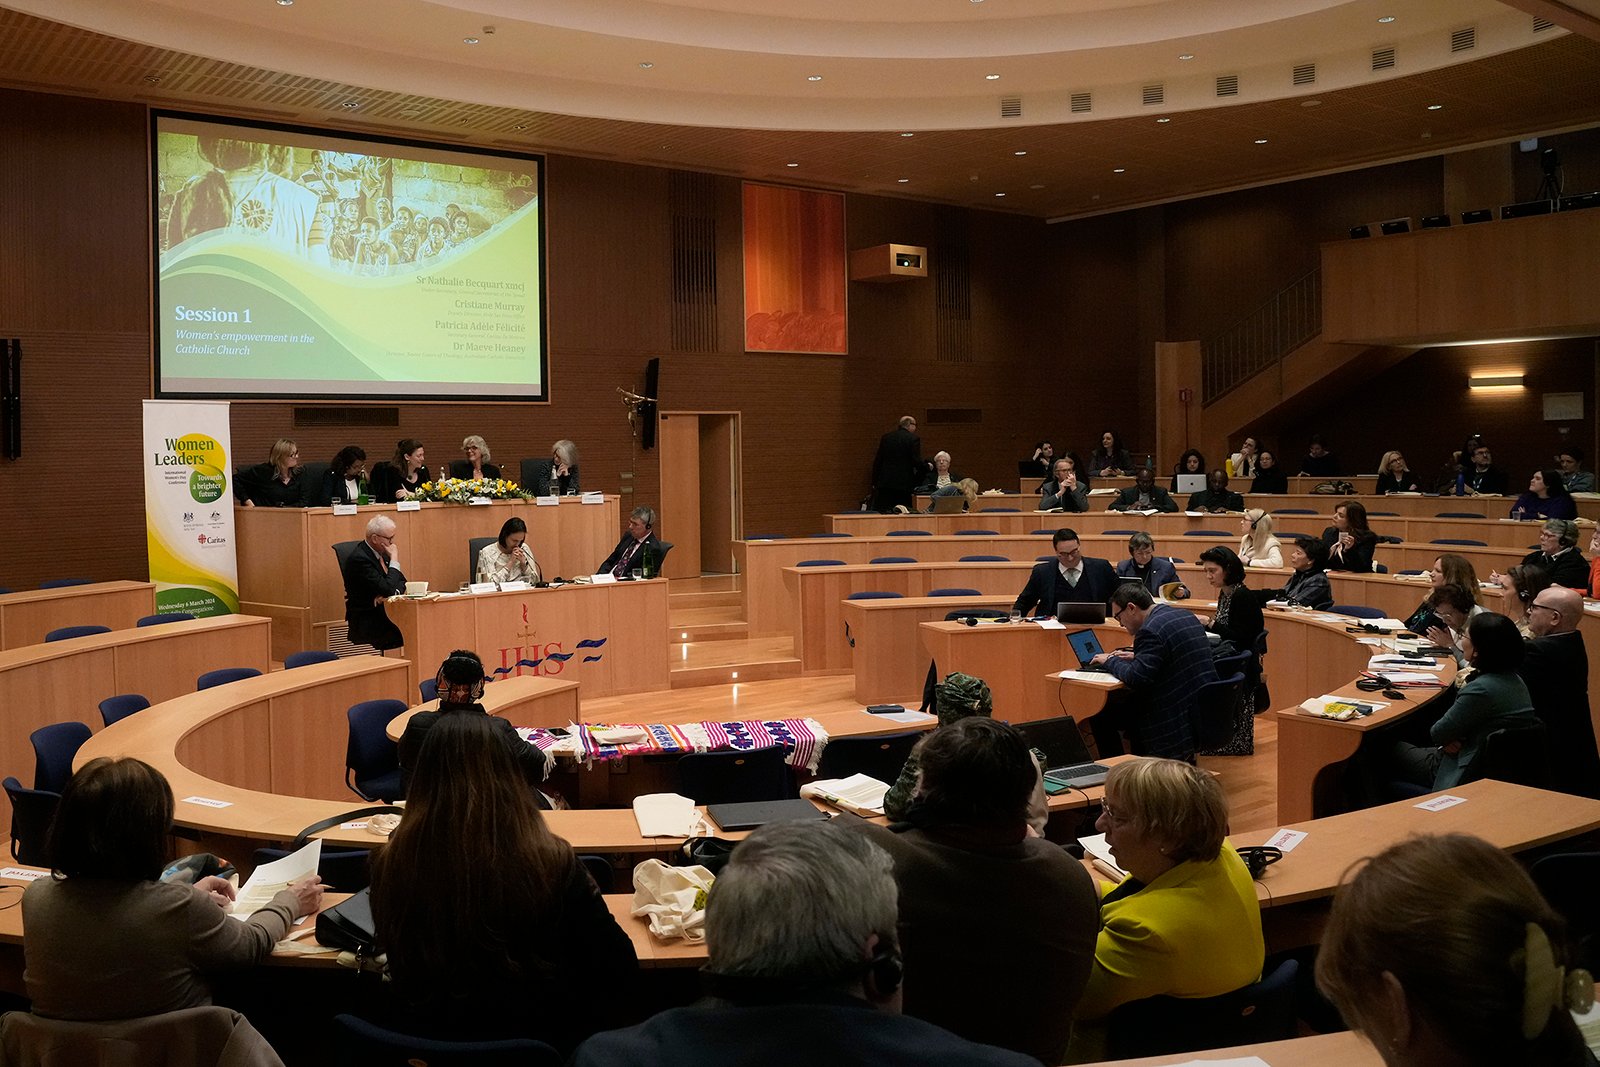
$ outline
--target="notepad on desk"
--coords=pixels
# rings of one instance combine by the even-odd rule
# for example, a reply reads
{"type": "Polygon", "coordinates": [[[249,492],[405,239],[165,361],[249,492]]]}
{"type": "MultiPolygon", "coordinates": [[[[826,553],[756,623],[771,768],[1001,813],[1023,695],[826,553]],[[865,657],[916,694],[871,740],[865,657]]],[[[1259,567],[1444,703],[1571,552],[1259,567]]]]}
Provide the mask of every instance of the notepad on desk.
{"type": "Polygon", "coordinates": [[[693,800],[674,793],[644,794],[635,798],[632,806],[641,837],[692,837],[703,828],[703,821],[693,800]]]}
{"type": "Polygon", "coordinates": [[[867,817],[884,815],[884,799],[891,786],[865,774],[857,773],[846,778],[813,781],[800,787],[801,798],[821,800],[837,808],[867,817]]]}
{"type": "Polygon", "coordinates": [[[1119,883],[1127,878],[1127,872],[1118,865],[1112,855],[1104,833],[1079,838],[1079,843],[1092,864],[1103,873],[1119,883]]]}

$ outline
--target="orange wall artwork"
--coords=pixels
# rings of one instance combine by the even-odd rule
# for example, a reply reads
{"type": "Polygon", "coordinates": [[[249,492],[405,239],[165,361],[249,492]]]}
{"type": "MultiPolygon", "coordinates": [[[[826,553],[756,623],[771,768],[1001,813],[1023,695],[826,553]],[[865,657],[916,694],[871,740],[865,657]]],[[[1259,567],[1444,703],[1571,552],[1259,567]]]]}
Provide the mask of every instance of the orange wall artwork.
{"type": "Polygon", "coordinates": [[[752,183],[743,184],[743,212],[745,311],[745,347],[747,351],[847,354],[846,302],[847,282],[843,195],[752,183]]]}

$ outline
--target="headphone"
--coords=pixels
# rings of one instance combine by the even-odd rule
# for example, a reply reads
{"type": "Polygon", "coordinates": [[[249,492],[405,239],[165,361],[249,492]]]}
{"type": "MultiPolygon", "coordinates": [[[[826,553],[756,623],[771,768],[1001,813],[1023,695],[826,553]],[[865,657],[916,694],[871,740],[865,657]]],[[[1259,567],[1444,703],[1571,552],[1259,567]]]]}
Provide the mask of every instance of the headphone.
{"type": "MultiPolygon", "coordinates": [[[[452,685],[446,678],[445,673],[446,666],[455,661],[470,663],[474,662],[463,656],[454,656],[448,658],[441,666],[436,676],[436,686],[441,693],[448,693],[452,685]]],[[[472,697],[473,701],[481,700],[485,692],[486,680],[483,676],[481,665],[473,666],[479,677],[473,686],[472,697]]]]}
{"type": "Polygon", "coordinates": [[[1254,531],[1263,516],[1259,516],[1250,520],[1249,525],[1250,530],[1254,531]]]}
{"type": "Polygon", "coordinates": [[[1264,875],[1268,867],[1282,859],[1283,853],[1280,848],[1272,846],[1246,846],[1236,849],[1237,853],[1246,865],[1252,880],[1260,880],[1264,875]]]}

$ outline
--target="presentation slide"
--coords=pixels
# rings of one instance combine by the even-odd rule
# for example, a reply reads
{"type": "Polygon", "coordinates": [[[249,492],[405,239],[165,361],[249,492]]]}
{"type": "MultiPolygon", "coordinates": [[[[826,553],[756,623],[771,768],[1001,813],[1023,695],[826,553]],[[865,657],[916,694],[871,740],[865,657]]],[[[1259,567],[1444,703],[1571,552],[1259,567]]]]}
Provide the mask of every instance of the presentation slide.
{"type": "Polygon", "coordinates": [[[409,400],[548,400],[540,157],[487,153],[157,112],[154,121],[157,396],[187,397],[409,400]]]}

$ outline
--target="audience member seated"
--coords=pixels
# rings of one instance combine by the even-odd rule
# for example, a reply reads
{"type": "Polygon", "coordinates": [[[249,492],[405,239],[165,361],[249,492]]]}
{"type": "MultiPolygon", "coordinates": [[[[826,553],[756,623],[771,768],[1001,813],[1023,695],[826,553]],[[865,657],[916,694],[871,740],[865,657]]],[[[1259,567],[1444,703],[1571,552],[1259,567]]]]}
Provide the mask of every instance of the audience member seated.
{"type": "Polygon", "coordinates": [[[1446,585],[1457,585],[1467,590],[1472,600],[1470,614],[1480,613],[1483,609],[1476,602],[1479,585],[1472,563],[1460,555],[1451,553],[1437,557],[1428,573],[1430,582],[1430,594],[1424,597],[1418,608],[1405,620],[1406,629],[1420,635],[1425,635],[1426,626],[1432,621],[1430,602],[1432,592],[1446,585]]]}
{"type": "Polygon", "coordinates": [[[398,744],[398,755],[403,793],[408,789],[413,772],[420,759],[422,746],[431,731],[442,719],[452,715],[484,715],[509,751],[526,784],[533,790],[537,806],[548,809],[551,805],[540,789],[545,778],[546,758],[538,747],[525,741],[508,719],[498,716],[489,716],[481,703],[487,679],[483,663],[475,652],[459,649],[450,653],[437,672],[438,707],[436,711],[417,712],[409,718],[398,744]]]}
{"type": "Polygon", "coordinates": [[[1236,513],[1245,511],[1243,497],[1238,493],[1228,489],[1229,478],[1226,472],[1217,468],[1211,472],[1208,478],[1208,488],[1190,495],[1187,506],[1188,511],[1200,511],[1214,513],[1232,512],[1236,513]]]}
{"type": "Polygon", "coordinates": [[[1037,475],[1049,478],[1054,466],[1055,459],[1053,443],[1047,440],[1039,442],[1028,462],[1037,466],[1037,475]]]}
{"type": "Polygon", "coordinates": [[[647,506],[640,506],[631,510],[626,529],[617,546],[597,568],[596,573],[602,574],[609,573],[620,578],[642,564],[644,550],[648,547],[653,551],[658,562],[661,557],[661,543],[652,530],[657,517],[654,509],[647,506]]]}
{"type": "Polygon", "coordinates": [[[525,487],[537,496],[551,496],[576,495],[581,492],[579,475],[577,447],[572,440],[563,439],[553,443],[551,459],[538,461],[535,465],[533,484],[525,487]]]}
{"type": "Polygon", "coordinates": [[[1570,493],[1587,492],[1596,492],[1596,482],[1594,473],[1582,470],[1582,466],[1585,456],[1581,450],[1574,448],[1564,448],[1556,457],[1559,469],[1562,475],[1564,485],[1570,493]]]}
{"type": "Polygon", "coordinates": [[[1530,604],[1529,625],[1533,636],[1526,643],[1519,674],[1527,686],[1535,713],[1545,724],[1552,760],[1554,788],[1580,795],[1600,798],[1600,755],[1597,750],[1588,691],[1588,667],[1586,649],[1578,628],[1584,609],[1582,596],[1575,590],[1554,586],[1541,591],[1530,604]]]}
{"type": "MultiPolygon", "coordinates": [[[[1217,607],[1206,627],[1208,631],[1219,635],[1225,643],[1212,648],[1213,657],[1254,651],[1258,637],[1265,631],[1264,617],[1260,602],[1246,586],[1246,572],[1243,563],[1232,550],[1224,546],[1214,546],[1201,553],[1199,558],[1208,583],[1215,592],[1217,607]]],[[[1254,752],[1253,727],[1256,709],[1255,698],[1260,683],[1261,665],[1253,654],[1245,661],[1243,695],[1236,710],[1232,737],[1218,749],[1207,750],[1206,755],[1250,756],[1254,752]]]]}
{"type": "Polygon", "coordinates": [[[1417,836],[1391,846],[1360,867],[1336,895],[1316,960],[1316,984],[1352,1028],[1367,1037],[1388,1067],[1417,1067],[1421,1065],[1581,1067],[1595,1062],[1571,1016],[1593,999],[1593,979],[1581,971],[1565,971],[1569,961],[1564,922],[1542,897],[1520,862],[1496,846],[1466,834],[1417,836]]]}
{"type": "Polygon", "coordinates": [[[1336,478],[1343,472],[1337,457],[1326,446],[1320,435],[1314,435],[1310,438],[1307,455],[1301,461],[1299,473],[1304,476],[1323,478],[1336,478]]]}
{"type": "Polygon", "coordinates": [[[1450,708],[1433,724],[1430,733],[1434,746],[1418,746],[1399,741],[1395,754],[1400,779],[1435,791],[1448,789],[1476,777],[1473,766],[1486,736],[1495,730],[1537,724],[1528,689],[1517,672],[1524,653],[1522,638],[1511,619],[1487,611],[1469,620],[1463,645],[1464,659],[1474,668],[1471,678],[1459,689],[1450,708]]]}
{"type": "Polygon", "coordinates": [[[1430,615],[1419,622],[1423,634],[1432,645],[1450,650],[1459,668],[1456,680],[1456,689],[1460,688],[1471,675],[1466,663],[1464,650],[1468,625],[1473,618],[1485,613],[1485,609],[1476,602],[1474,589],[1461,585],[1448,583],[1434,588],[1425,603],[1430,615]]]}
{"type": "Polygon", "coordinates": [[[1053,465],[1051,479],[1041,486],[1043,493],[1039,509],[1045,511],[1061,510],[1072,513],[1079,513],[1087,511],[1088,495],[1088,486],[1079,481],[1074,461],[1068,457],[1060,457],[1053,465]]]}
{"type": "MultiPolygon", "coordinates": [[[[898,1067],[1036,1067],[1039,1061],[1023,1054],[970,1042],[930,1023],[900,1013],[902,966],[897,939],[897,891],[891,857],[871,841],[831,821],[772,823],[759,828],[739,844],[711,890],[706,913],[708,997],[686,1007],[671,1008],[632,1028],[599,1034],[583,1043],[569,1062],[572,1067],[633,1067],[640,1064],[871,1064],[898,1067]]],[[[966,988],[994,977],[969,975],[966,988]]]]}
{"type": "Polygon", "coordinates": [[[463,439],[462,448],[465,458],[451,462],[449,473],[452,478],[475,480],[480,479],[499,479],[501,475],[500,468],[490,462],[491,456],[489,448],[483,437],[478,435],[469,435],[463,439]]]}
{"type": "Polygon", "coordinates": [[[1180,581],[1175,568],[1168,558],[1156,556],[1153,539],[1146,531],[1138,531],[1130,536],[1128,542],[1129,558],[1118,562],[1114,571],[1119,578],[1133,577],[1139,579],[1152,594],[1158,593],[1161,587],[1167,583],[1180,581]]]}
{"type": "Polygon", "coordinates": [[[1407,466],[1403,455],[1398,451],[1389,451],[1384,454],[1380,463],[1375,492],[1381,495],[1395,493],[1419,493],[1423,492],[1420,480],[1407,466]]]}
{"type": "Polygon", "coordinates": [[[1273,453],[1263,448],[1258,457],[1258,472],[1251,484],[1250,494],[1286,494],[1288,490],[1287,476],[1280,468],[1273,453]]]}
{"type": "Polygon", "coordinates": [[[1098,898],[1086,870],[1062,849],[1029,832],[1028,815],[1040,771],[1018,730],[988,718],[966,718],[928,734],[917,746],[920,774],[904,821],[885,828],[848,814],[835,821],[867,836],[892,856],[899,888],[899,937],[905,957],[904,1011],[968,1039],[1028,1053],[1046,1065],[1062,1063],[1070,1035],[1072,1012],[1088,980],[1099,922],[1098,898]],[[951,923],[950,904],[958,900],[985,900],[982,923],[951,923]]]}
{"type": "Polygon", "coordinates": [[[1589,548],[1591,555],[1589,566],[1589,576],[1587,586],[1584,592],[1586,596],[1600,598],[1600,527],[1597,527],[1591,537],[1589,548]]]}
{"type": "Polygon", "coordinates": [[[1369,528],[1365,506],[1357,500],[1344,500],[1335,506],[1332,526],[1325,528],[1322,538],[1328,547],[1327,569],[1356,573],[1370,573],[1373,569],[1373,559],[1378,536],[1369,528]]]}
{"type": "Polygon", "coordinates": [[[1148,468],[1142,468],[1135,474],[1135,485],[1122,489],[1106,510],[1119,512],[1134,511],[1156,511],[1169,513],[1178,512],[1178,506],[1167,491],[1155,485],[1153,472],[1148,468]]]}
{"type": "Polygon", "coordinates": [[[424,446],[419,440],[406,438],[398,441],[392,461],[375,465],[371,478],[371,492],[375,503],[392,503],[410,498],[429,478],[427,473],[424,446]]]}
{"type": "Polygon", "coordinates": [[[1052,543],[1057,558],[1035,564],[1023,589],[1013,605],[1013,611],[1053,616],[1058,604],[1064,602],[1105,603],[1116,583],[1115,575],[1110,563],[1102,559],[1083,556],[1079,535],[1071,528],[1061,528],[1053,534],[1052,543]]]}
{"type": "Polygon", "coordinates": [[[1178,492],[1177,475],[1206,475],[1206,462],[1203,454],[1196,449],[1190,448],[1182,453],[1169,482],[1169,492],[1178,492]]]}
{"type": "Polygon", "coordinates": [[[933,458],[931,470],[925,472],[924,479],[915,490],[919,493],[936,494],[941,489],[949,489],[963,479],[961,475],[952,473],[952,457],[948,452],[940,450],[933,458]]]}
{"type": "Polygon", "coordinates": [[[289,439],[278,439],[272,447],[267,462],[239,470],[235,480],[235,495],[245,506],[306,507],[310,496],[305,484],[299,477],[299,453],[296,443],[289,439]]]}
{"type": "Polygon", "coordinates": [[[1548,519],[1575,520],[1578,516],[1575,502],[1564,484],[1561,473],[1553,468],[1534,472],[1527,490],[1518,497],[1509,512],[1510,517],[1517,520],[1548,519]]]}
{"type": "Polygon", "coordinates": [[[1246,510],[1240,524],[1241,535],[1240,546],[1237,554],[1247,567],[1280,567],[1284,565],[1280,540],[1273,534],[1273,518],[1262,509],[1252,508],[1246,510]]]}
{"type": "Polygon", "coordinates": [[[1144,586],[1125,582],[1112,593],[1110,604],[1114,619],[1135,638],[1132,649],[1100,653],[1092,659],[1124,684],[1122,690],[1108,694],[1106,706],[1089,720],[1100,757],[1118,755],[1124,751],[1120,733],[1126,734],[1133,753],[1193,761],[1197,745],[1193,724],[1195,695],[1200,687],[1216,678],[1210,646],[1202,625],[1193,612],[1172,605],[1155,603],[1144,586]]]}
{"type": "Polygon", "coordinates": [[[358,446],[350,445],[339,450],[330,461],[318,487],[314,502],[315,506],[325,507],[335,504],[358,503],[361,492],[361,482],[365,475],[364,469],[366,457],[364,450],[358,446]]]}
{"type": "MultiPolygon", "coordinates": [[[[979,494],[979,484],[972,478],[961,478],[955,482],[936,489],[931,494],[934,499],[956,496],[963,498],[962,512],[970,511],[979,494]]],[[[931,500],[926,512],[931,513],[935,511],[934,504],[931,500]]]]}
{"type": "Polygon", "coordinates": [[[1578,527],[1573,520],[1549,519],[1542,525],[1538,538],[1539,547],[1523,558],[1522,563],[1540,566],[1547,571],[1553,584],[1582,590],[1588,587],[1591,567],[1577,549],[1578,527]]]}
{"type": "Polygon", "coordinates": [[[496,542],[484,546],[478,556],[475,569],[476,581],[502,583],[517,581],[532,583],[543,581],[541,570],[527,542],[527,525],[522,518],[514,516],[504,521],[496,542]]]}
{"type": "Polygon", "coordinates": [[[1123,446],[1118,435],[1113,431],[1108,430],[1102,433],[1099,445],[1092,453],[1089,465],[1090,470],[1102,476],[1117,476],[1124,475],[1134,470],[1134,464],[1127,449],[1123,446]]]}
{"type": "Polygon", "coordinates": [[[403,640],[398,627],[387,618],[385,604],[388,598],[405,592],[406,577],[399,568],[395,542],[397,526],[391,517],[380,514],[368,521],[365,540],[355,547],[344,563],[345,616],[350,642],[371,645],[381,651],[401,647],[403,640]]]}
{"type": "MultiPolygon", "coordinates": [[[[1181,761],[1147,759],[1114,765],[1108,774],[1102,811],[1097,822],[1117,864],[1129,875],[1119,884],[1101,883],[1101,925],[1089,985],[1076,1010],[1079,1021],[1102,1019],[1120,1005],[1156,996],[1207,998],[1231,992],[1260,980],[1265,955],[1259,905],[1251,875],[1226,838],[1228,827],[1227,800],[1213,775],[1181,761]]],[[[1097,1030],[1080,1026],[1072,1062],[1095,1059],[1097,1030]]]]}
{"type": "Polygon", "coordinates": [[[1232,454],[1229,461],[1231,466],[1230,477],[1241,479],[1253,479],[1259,471],[1258,445],[1254,437],[1247,437],[1241,444],[1239,451],[1232,454]]]}
{"type": "Polygon", "coordinates": [[[298,917],[316,914],[323,895],[316,875],[283,887],[266,906],[241,921],[229,914],[235,891],[227,881],[214,875],[186,885],[159,881],[168,857],[174,805],[172,790],[161,772],[134,758],[100,758],[89,761],[67,782],[45,844],[53,874],[31,882],[22,897],[26,989],[35,1014],[54,1019],[89,1021],[128,1019],[212,1004],[212,973],[262,963],[298,917]]]}
{"type": "Polygon", "coordinates": [[[1541,566],[1534,564],[1520,564],[1510,568],[1503,574],[1497,571],[1491,573],[1490,582],[1500,587],[1501,613],[1511,620],[1524,638],[1532,635],[1528,621],[1529,607],[1537,595],[1552,585],[1548,572],[1541,566]]]}
{"type": "Polygon", "coordinates": [[[1284,588],[1264,591],[1258,594],[1262,601],[1283,600],[1294,606],[1302,606],[1324,611],[1332,607],[1333,601],[1330,582],[1325,572],[1327,557],[1327,544],[1321,539],[1303,535],[1297,539],[1289,554],[1289,565],[1294,571],[1284,588]]]}
{"type": "Polygon", "coordinates": [[[1493,465],[1491,449],[1485,444],[1478,443],[1463,462],[1458,495],[1505,495],[1509,485],[1508,475],[1493,465]]]}
{"type": "Polygon", "coordinates": [[[566,1052],[598,1029],[623,1022],[637,968],[636,952],[569,845],[550,831],[538,809],[537,794],[519,770],[496,720],[484,714],[440,713],[421,746],[412,773],[404,818],[385,846],[372,852],[371,904],[378,946],[387,954],[389,1017],[373,1021],[409,1034],[459,1041],[531,1036],[566,1052]]]}

